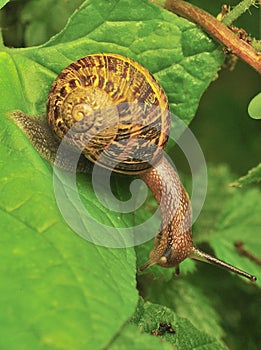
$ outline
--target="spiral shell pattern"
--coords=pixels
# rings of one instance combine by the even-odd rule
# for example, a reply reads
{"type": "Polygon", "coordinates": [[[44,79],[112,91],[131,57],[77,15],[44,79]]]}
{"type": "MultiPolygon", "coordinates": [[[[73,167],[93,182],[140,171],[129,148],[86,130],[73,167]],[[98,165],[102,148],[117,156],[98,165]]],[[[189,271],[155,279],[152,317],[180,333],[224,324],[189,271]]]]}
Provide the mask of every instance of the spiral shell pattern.
{"type": "Polygon", "coordinates": [[[162,152],[167,142],[170,125],[169,108],[167,98],[163,90],[148,70],[135,61],[117,54],[97,54],[84,57],[72,63],[60,73],[54,82],[48,95],[47,106],[48,121],[58,138],[62,139],[72,126],[74,131],[71,143],[75,146],[81,148],[88,159],[104,167],[123,173],[138,173],[157,163],[162,156],[162,152]]]}

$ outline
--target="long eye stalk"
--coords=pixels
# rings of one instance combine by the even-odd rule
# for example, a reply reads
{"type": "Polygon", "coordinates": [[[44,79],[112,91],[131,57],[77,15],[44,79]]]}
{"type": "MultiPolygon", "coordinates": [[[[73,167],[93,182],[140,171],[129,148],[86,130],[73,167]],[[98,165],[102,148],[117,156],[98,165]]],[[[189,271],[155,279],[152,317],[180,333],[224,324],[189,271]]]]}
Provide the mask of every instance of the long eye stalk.
{"type": "Polygon", "coordinates": [[[248,279],[252,282],[254,282],[258,279],[256,277],[234,266],[227,263],[208,254],[197,249],[198,248],[193,247],[191,255],[189,257],[194,259],[212,264],[220,267],[224,269],[235,273],[248,279]]]}

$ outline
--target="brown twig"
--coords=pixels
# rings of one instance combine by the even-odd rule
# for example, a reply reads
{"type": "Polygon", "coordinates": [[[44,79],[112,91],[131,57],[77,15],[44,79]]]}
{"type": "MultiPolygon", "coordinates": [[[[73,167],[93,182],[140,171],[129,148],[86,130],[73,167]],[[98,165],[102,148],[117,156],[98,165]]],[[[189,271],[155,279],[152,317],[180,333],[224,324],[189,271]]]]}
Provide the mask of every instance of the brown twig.
{"type": "Polygon", "coordinates": [[[165,4],[165,8],[195,23],[205,30],[206,32],[225,46],[235,54],[250,65],[260,73],[261,73],[261,53],[253,48],[252,46],[240,39],[225,25],[219,21],[214,17],[201,9],[193,5],[181,0],[166,0],[165,4]]]}
{"type": "Polygon", "coordinates": [[[246,257],[257,264],[257,265],[261,265],[261,259],[260,259],[247,250],[244,246],[243,242],[241,241],[238,241],[234,242],[234,245],[239,254],[246,257]]]}

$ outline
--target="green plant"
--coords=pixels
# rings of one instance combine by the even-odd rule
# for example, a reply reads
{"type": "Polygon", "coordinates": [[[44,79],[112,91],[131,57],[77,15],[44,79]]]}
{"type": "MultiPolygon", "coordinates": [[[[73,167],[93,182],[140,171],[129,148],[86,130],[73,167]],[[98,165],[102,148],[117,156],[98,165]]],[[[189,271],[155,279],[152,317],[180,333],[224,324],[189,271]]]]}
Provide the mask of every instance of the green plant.
{"type": "MultiPolygon", "coordinates": [[[[65,223],[56,205],[52,184],[52,167],[37,154],[26,138],[7,116],[8,112],[18,108],[30,115],[44,115],[47,93],[54,78],[67,65],[79,57],[98,52],[114,52],[136,59],[150,70],[163,86],[169,98],[171,110],[188,124],[192,121],[203,93],[215,77],[224,60],[223,49],[194,24],[144,0],[123,0],[101,1],[87,0],[70,16],[65,28],[40,46],[16,49],[7,47],[1,42],[0,53],[1,98],[0,111],[2,126],[0,131],[1,145],[0,149],[2,165],[0,175],[1,198],[0,202],[1,248],[1,314],[0,347],[4,349],[167,349],[238,349],[243,348],[258,349],[260,322],[258,311],[260,304],[260,266],[247,257],[241,256],[234,246],[235,241],[242,240],[247,250],[255,257],[260,257],[261,241],[258,235],[260,228],[260,192],[257,186],[247,186],[242,189],[228,187],[236,178],[227,165],[209,164],[209,176],[208,195],[203,211],[194,228],[196,243],[208,243],[218,256],[258,276],[257,285],[250,285],[224,271],[186,261],[181,266],[181,277],[173,277],[173,271],[154,267],[147,273],[138,277],[138,288],[143,298],[139,298],[136,283],[136,253],[139,266],[146,260],[153,241],[135,248],[117,249],[95,246],[77,236],[65,223]],[[158,337],[148,334],[163,321],[170,321],[176,332],[158,337]]],[[[79,192],[85,205],[92,208],[92,214],[103,223],[118,227],[130,227],[147,217],[148,209],[156,204],[151,200],[134,215],[115,213],[101,206],[93,193],[90,177],[80,176],[78,183],[79,192]]],[[[113,192],[121,199],[126,199],[129,179],[114,177],[112,181],[113,192]]],[[[235,126],[224,120],[227,136],[233,139],[235,126]]],[[[251,150],[260,150],[260,142],[252,140],[251,150]]],[[[189,177],[184,174],[184,182],[189,189],[189,177]]],[[[258,166],[253,180],[260,180],[258,166]]],[[[244,145],[232,153],[245,152],[244,145]]],[[[205,132],[205,138],[211,137],[212,130],[205,132]]],[[[244,163],[238,173],[246,171],[244,163]]],[[[239,164],[233,164],[233,171],[239,168],[239,164]]],[[[253,139],[259,134],[252,132],[253,139]]]]}

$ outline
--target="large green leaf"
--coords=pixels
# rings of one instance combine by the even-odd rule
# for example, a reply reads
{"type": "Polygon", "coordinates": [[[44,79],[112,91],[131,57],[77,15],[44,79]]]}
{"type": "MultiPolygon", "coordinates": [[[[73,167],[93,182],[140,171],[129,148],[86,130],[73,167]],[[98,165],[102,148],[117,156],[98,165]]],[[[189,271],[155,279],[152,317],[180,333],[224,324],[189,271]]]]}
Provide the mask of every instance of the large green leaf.
{"type": "MultiPolygon", "coordinates": [[[[69,20],[64,30],[45,45],[26,49],[14,49],[1,46],[0,59],[0,78],[1,84],[0,107],[1,123],[0,138],[1,142],[0,153],[1,166],[0,177],[1,198],[0,202],[1,228],[1,319],[0,344],[3,349],[18,349],[20,344],[23,349],[99,349],[107,345],[135,310],[137,299],[135,284],[135,254],[133,249],[112,249],[96,246],[78,237],[67,225],[57,209],[52,184],[52,167],[38,155],[25,136],[5,114],[18,108],[31,115],[44,114],[48,91],[57,73],[74,60],[82,56],[96,52],[115,52],[134,58],[151,70],[166,89],[172,109],[187,123],[192,119],[202,94],[215,75],[223,57],[217,46],[194,25],[145,1],[135,0],[131,2],[125,0],[99,1],[90,0],[85,2],[69,20]]],[[[79,182],[80,194],[100,222],[116,226],[120,219],[123,227],[131,227],[134,223],[132,214],[123,216],[101,207],[91,189],[91,179],[80,177],[79,182]]],[[[119,198],[126,198],[126,181],[122,177],[114,187],[119,198]]]]}
{"type": "Polygon", "coordinates": [[[213,78],[223,59],[223,55],[216,45],[193,24],[162,10],[144,0],[132,2],[132,6],[125,0],[118,1],[114,0],[109,2],[105,1],[96,2],[92,1],[86,1],[79,11],[72,16],[64,30],[42,47],[22,50],[6,50],[17,67],[20,79],[25,85],[25,94],[31,104],[26,110],[31,114],[44,111],[45,101],[50,85],[56,74],[74,60],[88,54],[100,52],[108,52],[119,53],[137,60],[151,71],[165,88],[172,110],[187,123],[191,120],[195,113],[200,97],[213,78]]]}
{"type": "Polygon", "coordinates": [[[70,348],[85,349],[91,347],[97,349],[106,344],[112,336],[131,315],[136,305],[137,297],[135,286],[135,258],[131,249],[121,250],[99,247],[85,241],[74,234],[63,220],[56,206],[53,191],[51,167],[40,159],[27,142],[21,138],[19,130],[14,130],[10,122],[5,129],[5,135],[1,137],[1,155],[2,169],[0,186],[1,192],[1,307],[1,348],[10,349],[17,349],[17,344],[22,344],[26,348],[42,349],[49,348],[69,349],[70,348]]]}

